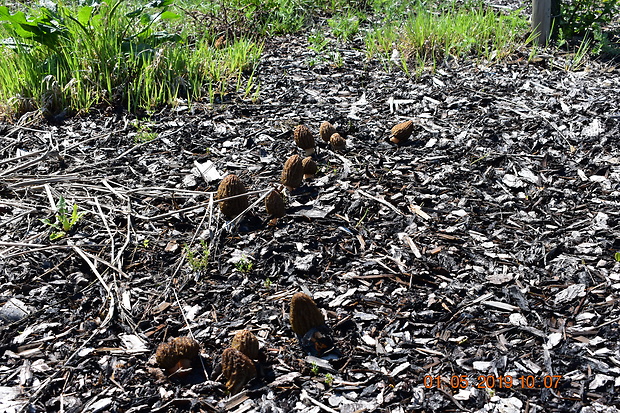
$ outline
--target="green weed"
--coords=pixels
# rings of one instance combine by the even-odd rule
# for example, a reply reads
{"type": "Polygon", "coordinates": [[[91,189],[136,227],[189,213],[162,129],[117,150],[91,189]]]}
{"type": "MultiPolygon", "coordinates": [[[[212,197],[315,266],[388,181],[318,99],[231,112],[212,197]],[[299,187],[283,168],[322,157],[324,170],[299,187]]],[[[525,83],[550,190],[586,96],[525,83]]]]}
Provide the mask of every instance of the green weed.
{"type": "Polygon", "coordinates": [[[137,131],[134,137],[134,143],[138,144],[141,143],[149,142],[157,138],[158,134],[152,131],[151,126],[145,123],[140,122],[137,120],[133,120],[132,124],[137,131]]]}
{"type": "Polygon", "coordinates": [[[235,268],[240,272],[244,274],[247,274],[251,272],[254,266],[253,262],[243,255],[235,264],[235,268]]]}
{"type": "Polygon", "coordinates": [[[189,265],[193,271],[199,271],[207,269],[210,252],[207,242],[201,239],[199,251],[195,251],[190,248],[187,244],[184,248],[187,261],[189,265]]]}
{"type": "Polygon", "coordinates": [[[321,30],[314,30],[308,37],[309,49],[320,55],[324,52],[329,43],[329,39],[326,38],[324,34],[321,30]]]}
{"type": "Polygon", "coordinates": [[[354,35],[358,33],[359,31],[360,20],[364,17],[359,13],[348,12],[348,13],[336,16],[330,19],[328,19],[328,23],[334,35],[339,38],[346,41],[352,39],[354,35]]]}
{"type": "Polygon", "coordinates": [[[57,211],[55,215],[55,219],[53,222],[48,218],[40,220],[45,224],[48,225],[56,230],[51,233],[49,237],[52,241],[62,237],[68,233],[78,222],[85,213],[78,213],[78,205],[74,203],[72,207],[68,206],[64,197],[60,196],[56,207],[57,211]]]}
{"type": "Polygon", "coordinates": [[[329,386],[332,386],[334,379],[333,375],[329,373],[326,373],[324,379],[325,384],[329,386]]]}

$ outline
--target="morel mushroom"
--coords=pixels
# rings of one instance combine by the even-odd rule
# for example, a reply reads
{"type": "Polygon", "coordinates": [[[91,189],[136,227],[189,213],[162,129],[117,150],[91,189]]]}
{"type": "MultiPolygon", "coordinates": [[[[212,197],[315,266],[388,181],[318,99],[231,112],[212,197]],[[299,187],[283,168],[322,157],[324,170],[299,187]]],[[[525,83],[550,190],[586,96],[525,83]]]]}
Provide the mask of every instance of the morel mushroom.
{"type": "Polygon", "coordinates": [[[298,125],[294,130],[294,139],[298,147],[304,149],[306,156],[312,155],[315,151],[315,140],[310,130],[306,126],[302,125],[298,125]]]}
{"type": "Polygon", "coordinates": [[[411,135],[413,131],[413,123],[410,119],[409,121],[403,122],[396,125],[391,129],[391,135],[390,141],[397,144],[406,141],[411,135]]]}
{"type": "Polygon", "coordinates": [[[235,174],[230,174],[223,179],[218,188],[217,199],[223,199],[236,196],[235,198],[225,200],[220,202],[220,208],[222,213],[229,219],[233,219],[248,208],[248,195],[238,196],[246,193],[245,187],[239,178],[235,174]]]}
{"type": "Polygon", "coordinates": [[[330,138],[333,134],[337,132],[335,128],[330,122],[326,121],[325,121],[320,125],[319,132],[320,136],[324,141],[328,143],[330,142],[330,138]]]}
{"type": "Polygon", "coordinates": [[[325,320],[322,314],[311,297],[301,292],[299,292],[292,296],[290,307],[290,321],[293,331],[300,336],[304,336],[307,332],[313,328],[321,326],[325,324],[325,320]]]}
{"type": "Polygon", "coordinates": [[[231,347],[238,350],[250,358],[254,360],[258,358],[259,350],[259,343],[257,337],[251,332],[247,330],[240,330],[233,336],[231,347]]]}
{"type": "Polygon", "coordinates": [[[265,206],[267,213],[275,218],[280,218],[285,216],[285,203],[280,193],[276,190],[272,190],[265,198],[265,206]]]}
{"type": "Polygon", "coordinates": [[[281,178],[281,183],[291,190],[295,189],[301,185],[303,178],[303,166],[301,157],[298,155],[292,155],[286,162],[284,166],[281,178]]]}
{"type": "Polygon", "coordinates": [[[192,361],[197,358],[199,351],[199,345],[197,341],[187,337],[177,337],[166,343],[161,343],[158,347],[155,355],[157,364],[170,375],[182,376],[188,373],[191,369],[192,361]]]}
{"type": "Polygon", "coordinates": [[[335,133],[331,135],[330,139],[330,143],[334,151],[339,151],[343,150],[346,146],[346,140],[340,134],[336,133],[335,133]]]}
{"type": "Polygon", "coordinates": [[[304,179],[313,179],[318,170],[316,162],[311,158],[313,157],[307,157],[302,160],[303,172],[304,176],[303,174],[304,179]]]}
{"type": "Polygon", "coordinates": [[[222,372],[227,380],[226,386],[232,395],[237,394],[246,383],[256,376],[256,369],[251,359],[237,349],[231,348],[226,348],[222,354],[222,372]]]}

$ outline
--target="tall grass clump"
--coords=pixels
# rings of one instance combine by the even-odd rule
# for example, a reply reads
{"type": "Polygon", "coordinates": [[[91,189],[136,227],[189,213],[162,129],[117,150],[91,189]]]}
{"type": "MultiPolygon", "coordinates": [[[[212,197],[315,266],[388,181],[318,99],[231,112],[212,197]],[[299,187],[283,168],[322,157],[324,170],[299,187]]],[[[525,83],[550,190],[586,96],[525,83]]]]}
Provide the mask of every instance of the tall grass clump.
{"type": "Polygon", "coordinates": [[[0,7],[0,36],[5,39],[0,47],[0,100],[8,103],[8,110],[18,113],[39,108],[44,114],[53,115],[65,110],[72,112],[84,111],[95,105],[120,106],[132,111],[150,110],[162,105],[175,103],[179,98],[193,100],[215,97],[214,91],[224,93],[234,86],[247,91],[253,87],[241,84],[245,74],[252,71],[260,55],[260,47],[246,40],[229,39],[226,47],[216,50],[212,44],[213,35],[209,33],[194,35],[182,25],[178,15],[170,10],[173,0],[154,0],[144,6],[130,9],[125,2],[119,0],[112,4],[102,3],[96,6],[76,6],[59,3],[13,12],[6,7],[0,7]]]}
{"type": "Polygon", "coordinates": [[[528,22],[518,12],[508,13],[497,13],[485,7],[463,7],[456,6],[432,11],[421,3],[417,3],[407,14],[411,16],[404,20],[396,21],[392,20],[386,21],[370,30],[367,34],[365,40],[368,58],[379,58],[386,64],[394,60],[392,56],[400,56],[400,66],[407,70],[407,62],[414,62],[417,74],[427,66],[433,67],[443,60],[451,58],[458,59],[467,57],[480,58],[490,61],[498,60],[512,53],[524,43],[524,36],[528,29],[528,22]]]}

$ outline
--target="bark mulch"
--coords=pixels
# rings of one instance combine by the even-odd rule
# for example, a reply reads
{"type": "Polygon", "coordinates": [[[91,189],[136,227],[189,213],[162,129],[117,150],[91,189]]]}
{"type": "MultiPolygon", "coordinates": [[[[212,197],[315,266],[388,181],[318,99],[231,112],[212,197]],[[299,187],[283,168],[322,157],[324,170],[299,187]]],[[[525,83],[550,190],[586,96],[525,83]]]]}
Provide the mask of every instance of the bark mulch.
{"type": "Polygon", "coordinates": [[[219,97],[214,105],[179,106],[138,121],[126,114],[92,114],[56,122],[3,126],[0,136],[0,411],[127,412],[205,411],[315,412],[414,411],[529,412],[617,412],[620,407],[620,264],[614,255],[620,250],[619,214],[620,196],[620,75],[614,67],[590,62],[581,71],[564,71],[570,57],[544,57],[528,65],[526,54],[498,64],[454,60],[417,79],[380,63],[367,62],[362,51],[341,49],[342,68],[308,50],[303,35],[271,39],[256,73],[262,90],[258,102],[233,94],[219,97]],[[318,176],[287,194],[287,215],[276,221],[267,216],[261,199],[279,182],[282,165],[290,155],[303,153],[293,142],[292,131],[297,124],[307,124],[317,139],[318,176]],[[237,396],[228,396],[217,365],[234,332],[249,328],[259,339],[265,357],[258,365],[258,375],[237,396]],[[336,348],[327,358],[307,355],[288,322],[289,299],[299,290],[311,295],[324,313],[336,348]],[[201,345],[201,357],[187,378],[166,377],[153,361],[156,348],[169,337],[192,335],[201,345]],[[236,221],[226,223],[213,197],[222,176],[235,172],[249,190],[251,209],[236,221]],[[61,196],[85,214],[65,236],[50,241],[55,206],[61,196]],[[345,151],[334,152],[318,138],[318,125],[328,119],[348,141],[345,151]],[[389,129],[406,119],[414,122],[413,136],[401,146],[389,142],[389,129]],[[199,266],[203,244],[210,252],[208,266],[199,266]],[[144,143],[145,130],[157,138],[144,143]]]}

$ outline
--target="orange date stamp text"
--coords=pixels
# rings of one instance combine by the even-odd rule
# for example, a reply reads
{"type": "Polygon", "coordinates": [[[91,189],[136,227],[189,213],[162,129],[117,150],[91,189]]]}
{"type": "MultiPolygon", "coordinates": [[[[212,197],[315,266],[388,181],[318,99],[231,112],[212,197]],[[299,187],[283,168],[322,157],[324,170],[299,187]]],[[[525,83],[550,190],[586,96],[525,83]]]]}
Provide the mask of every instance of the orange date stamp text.
{"type": "Polygon", "coordinates": [[[464,389],[471,387],[482,389],[540,389],[544,388],[557,390],[563,375],[544,375],[540,376],[528,375],[511,376],[511,375],[500,376],[488,375],[478,375],[474,377],[469,377],[466,375],[452,375],[447,377],[427,375],[423,378],[423,383],[426,388],[441,388],[464,389]]]}

